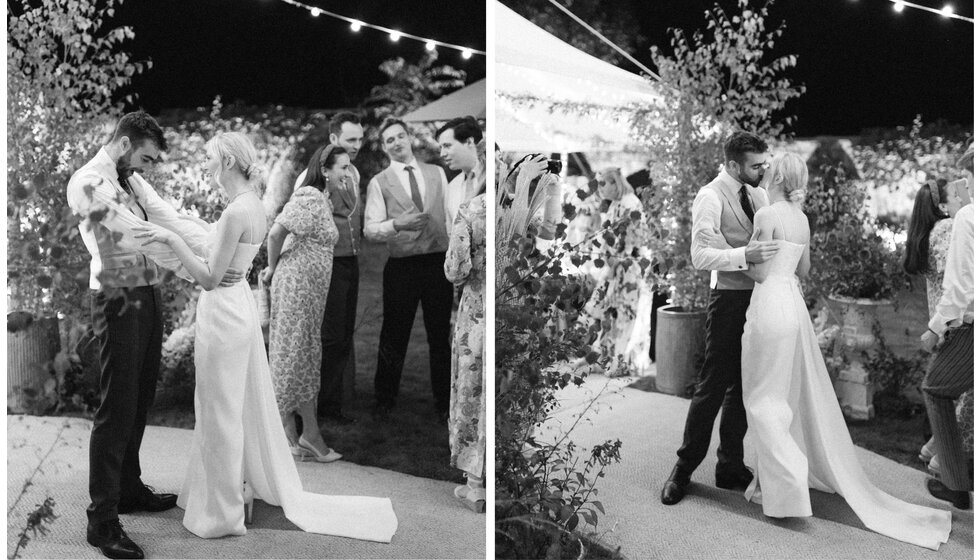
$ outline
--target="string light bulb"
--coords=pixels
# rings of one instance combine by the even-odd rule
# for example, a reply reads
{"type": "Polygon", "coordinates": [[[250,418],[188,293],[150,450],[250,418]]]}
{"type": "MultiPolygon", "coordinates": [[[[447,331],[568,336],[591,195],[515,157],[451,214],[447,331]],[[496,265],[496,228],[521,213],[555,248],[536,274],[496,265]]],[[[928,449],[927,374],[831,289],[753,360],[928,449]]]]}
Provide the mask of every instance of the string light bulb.
{"type": "Polygon", "coordinates": [[[432,41],[427,41],[425,45],[426,50],[429,51],[434,51],[436,48],[436,44],[432,41]]]}
{"type": "Polygon", "coordinates": [[[894,11],[898,12],[902,12],[903,11],[905,6],[904,2],[900,1],[898,1],[894,3],[893,7],[894,11]]]}
{"type": "Polygon", "coordinates": [[[471,58],[472,54],[472,50],[467,48],[462,50],[461,55],[463,59],[467,59],[471,58]]]}
{"type": "Polygon", "coordinates": [[[362,25],[363,24],[359,21],[355,20],[351,22],[350,27],[353,32],[357,32],[361,29],[362,25]]]}
{"type": "Polygon", "coordinates": [[[948,4],[943,7],[941,11],[941,15],[947,18],[951,17],[953,14],[953,7],[948,4]]]}
{"type": "Polygon", "coordinates": [[[314,17],[319,17],[320,13],[321,13],[319,9],[317,8],[313,8],[311,11],[311,15],[314,17]]]}
{"type": "Polygon", "coordinates": [[[392,31],[389,35],[389,39],[393,42],[397,42],[401,38],[401,34],[397,31],[392,31]]]}

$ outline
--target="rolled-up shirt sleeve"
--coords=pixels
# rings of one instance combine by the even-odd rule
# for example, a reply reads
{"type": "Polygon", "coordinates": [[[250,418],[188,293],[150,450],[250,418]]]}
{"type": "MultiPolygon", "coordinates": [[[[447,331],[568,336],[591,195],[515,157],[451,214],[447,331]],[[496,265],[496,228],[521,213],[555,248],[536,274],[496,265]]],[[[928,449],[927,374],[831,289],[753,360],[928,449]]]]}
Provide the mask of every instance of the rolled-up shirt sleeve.
{"type": "Polygon", "coordinates": [[[722,207],[721,202],[715,192],[705,188],[700,191],[696,197],[692,208],[693,218],[691,252],[692,262],[697,269],[702,270],[727,271],[742,271],[747,270],[747,265],[744,247],[737,248],[721,249],[703,245],[699,239],[699,233],[703,231],[710,231],[720,235],[722,207]]]}
{"type": "Polygon", "coordinates": [[[929,323],[929,329],[942,335],[948,328],[959,326],[965,322],[972,321],[974,296],[974,227],[973,204],[960,210],[954,219],[947,255],[942,286],[942,296],[929,323]]]}
{"type": "Polygon", "coordinates": [[[364,236],[371,241],[381,242],[389,239],[397,234],[393,219],[388,219],[388,215],[381,189],[377,179],[373,179],[368,183],[364,220],[364,236]]]}

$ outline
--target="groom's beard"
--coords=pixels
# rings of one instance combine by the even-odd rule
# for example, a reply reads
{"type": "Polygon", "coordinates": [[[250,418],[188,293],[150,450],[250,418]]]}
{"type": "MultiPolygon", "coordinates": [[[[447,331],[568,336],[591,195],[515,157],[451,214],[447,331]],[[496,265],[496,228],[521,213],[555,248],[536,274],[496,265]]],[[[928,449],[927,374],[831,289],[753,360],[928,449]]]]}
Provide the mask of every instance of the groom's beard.
{"type": "Polygon", "coordinates": [[[127,165],[127,164],[131,159],[133,150],[131,148],[117,160],[115,166],[120,184],[122,184],[129,179],[136,169],[127,165]]]}
{"type": "Polygon", "coordinates": [[[753,187],[757,187],[761,184],[762,176],[760,175],[753,179],[747,176],[745,172],[740,169],[738,178],[741,183],[747,184],[753,187]]]}

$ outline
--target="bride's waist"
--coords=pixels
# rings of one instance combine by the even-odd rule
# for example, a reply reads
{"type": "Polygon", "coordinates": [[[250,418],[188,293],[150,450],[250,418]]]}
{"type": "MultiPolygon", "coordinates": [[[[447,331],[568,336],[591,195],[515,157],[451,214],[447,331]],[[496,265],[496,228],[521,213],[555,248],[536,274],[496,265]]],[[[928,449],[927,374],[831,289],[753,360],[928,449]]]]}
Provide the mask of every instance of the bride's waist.
{"type": "Polygon", "coordinates": [[[799,283],[799,279],[794,272],[772,272],[767,275],[763,282],[763,284],[771,282],[781,282],[799,283]]]}

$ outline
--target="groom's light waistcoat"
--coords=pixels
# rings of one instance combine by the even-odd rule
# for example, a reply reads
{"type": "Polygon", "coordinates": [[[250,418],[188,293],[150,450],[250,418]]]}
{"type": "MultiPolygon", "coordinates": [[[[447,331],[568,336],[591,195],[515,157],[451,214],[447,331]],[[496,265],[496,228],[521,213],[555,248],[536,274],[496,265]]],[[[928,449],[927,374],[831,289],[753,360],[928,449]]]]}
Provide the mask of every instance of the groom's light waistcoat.
{"type": "MultiPolygon", "coordinates": [[[[730,179],[723,171],[718,177],[703,188],[712,191],[721,202],[720,232],[732,248],[747,247],[753,232],[753,225],[749,218],[742,209],[737,190],[740,186],[734,186],[737,182],[731,179],[730,184],[726,184],[724,177],[730,179]]],[[[715,277],[714,288],[721,290],[752,290],[756,282],[741,271],[727,271],[717,270],[712,272],[715,277]]],[[[763,189],[752,187],[747,188],[756,211],[768,205],[763,189]]]]}
{"type": "MultiPolygon", "coordinates": [[[[417,163],[427,187],[423,201],[424,211],[430,218],[425,228],[419,232],[400,232],[387,240],[387,245],[391,256],[396,258],[434,253],[445,253],[448,248],[448,234],[446,230],[446,223],[442,177],[439,172],[439,168],[431,164],[417,163]]],[[[394,167],[390,166],[375,177],[382,194],[386,209],[388,219],[393,219],[406,213],[418,211],[403,187],[394,167]]]]}
{"type": "Polygon", "coordinates": [[[90,268],[90,288],[95,289],[102,287],[134,287],[156,285],[162,278],[162,272],[154,262],[138,250],[139,242],[119,230],[113,231],[102,222],[114,222],[111,207],[117,212],[131,212],[139,221],[147,218],[144,208],[135,204],[126,205],[124,201],[133,199],[120,187],[114,163],[104,149],[71,177],[67,191],[69,204],[82,218],[79,228],[82,240],[92,257],[90,268]],[[90,219],[89,211],[107,219],[90,219]],[[113,206],[111,197],[117,197],[118,203],[113,206]]]}

